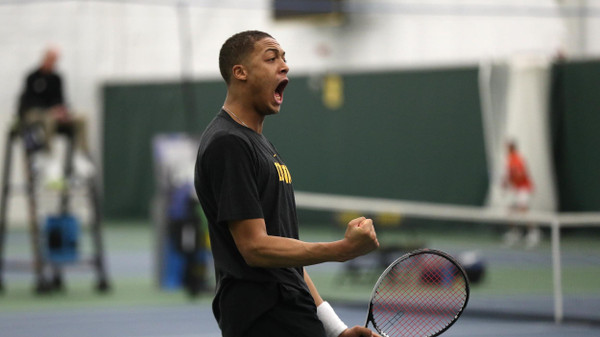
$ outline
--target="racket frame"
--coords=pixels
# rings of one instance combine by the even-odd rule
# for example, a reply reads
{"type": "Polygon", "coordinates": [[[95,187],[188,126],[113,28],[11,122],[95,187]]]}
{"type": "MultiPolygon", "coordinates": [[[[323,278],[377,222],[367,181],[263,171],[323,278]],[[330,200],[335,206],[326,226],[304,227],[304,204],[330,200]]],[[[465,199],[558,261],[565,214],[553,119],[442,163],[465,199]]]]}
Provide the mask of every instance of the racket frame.
{"type": "Polygon", "coordinates": [[[405,254],[398,258],[387,267],[382,273],[375,284],[371,293],[365,325],[367,328],[370,321],[374,328],[384,337],[389,337],[385,332],[381,331],[374,321],[372,312],[373,304],[373,299],[381,282],[394,267],[401,262],[416,255],[426,254],[427,253],[441,256],[445,258],[454,265],[465,280],[465,288],[466,294],[464,303],[461,308],[452,321],[447,324],[444,328],[432,335],[425,337],[431,337],[438,336],[444,332],[454,324],[462,314],[468,303],[470,295],[470,283],[467,274],[464,269],[456,259],[447,253],[440,250],[426,248],[418,249],[405,254]]]}

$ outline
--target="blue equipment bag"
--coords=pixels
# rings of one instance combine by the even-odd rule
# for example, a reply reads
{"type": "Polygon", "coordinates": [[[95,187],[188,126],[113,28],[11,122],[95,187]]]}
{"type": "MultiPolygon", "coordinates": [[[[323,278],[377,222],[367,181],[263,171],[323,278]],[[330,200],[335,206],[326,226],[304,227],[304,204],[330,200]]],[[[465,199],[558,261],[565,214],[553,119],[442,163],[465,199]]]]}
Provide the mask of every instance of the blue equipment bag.
{"type": "Polygon", "coordinates": [[[52,215],[47,217],[44,227],[44,239],[46,257],[50,261],[56,263],[68,263],[77,261],[78,255],[79,222],[73,215],[64,215],[54,216],[52,215]]]}

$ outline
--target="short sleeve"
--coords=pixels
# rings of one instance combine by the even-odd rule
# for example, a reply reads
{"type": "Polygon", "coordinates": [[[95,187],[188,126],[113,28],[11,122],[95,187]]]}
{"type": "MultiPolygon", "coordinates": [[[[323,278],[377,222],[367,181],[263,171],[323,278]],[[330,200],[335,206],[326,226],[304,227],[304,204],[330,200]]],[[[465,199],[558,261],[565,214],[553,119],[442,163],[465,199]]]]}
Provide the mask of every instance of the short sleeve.
{"type": "Polygon", "coordinates": [[[256,179],[256,160],[251,145],[238,136],[232,135],[224,135],[214,140],[205,151],[202,165],[204,170],[208,173],[207,179],[214,194],[217,210],[217,220],[219,224],[235,220],[264,218],[260,202],[256,179]]]}

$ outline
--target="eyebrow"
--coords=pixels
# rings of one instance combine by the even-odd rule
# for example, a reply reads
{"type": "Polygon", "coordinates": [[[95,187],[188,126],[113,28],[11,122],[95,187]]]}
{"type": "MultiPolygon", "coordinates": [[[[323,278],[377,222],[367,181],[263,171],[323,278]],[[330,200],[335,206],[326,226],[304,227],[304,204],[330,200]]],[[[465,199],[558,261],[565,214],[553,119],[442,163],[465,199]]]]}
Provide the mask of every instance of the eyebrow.
{"type": "Polygon", "coordinates": [[[274,48],[269,48],[265,50],[264,53],[265,54],[269,52],[273,52],[277,55],[281,54],[282,57],[285,57],[285,51],[280,52],[280,49],[274,48]]]}

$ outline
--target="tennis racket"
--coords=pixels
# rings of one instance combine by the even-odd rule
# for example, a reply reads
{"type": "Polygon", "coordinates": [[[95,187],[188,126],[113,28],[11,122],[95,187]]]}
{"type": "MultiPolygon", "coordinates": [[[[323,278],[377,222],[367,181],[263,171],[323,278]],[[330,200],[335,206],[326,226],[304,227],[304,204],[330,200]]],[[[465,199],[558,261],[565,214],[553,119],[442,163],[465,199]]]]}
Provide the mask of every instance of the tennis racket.
{"type": "Polygon", "coordinates": [[[429,249],[420,249],[404,255],[396,260],[384,271],[375,284],[371,295],[365,327],[371,322],[374,328],[384,337],[438,336],[449,328],[460,316],[467,304],[469,297],[469,283],[465,271],[456,260],[445,252],[429,249]]]}

